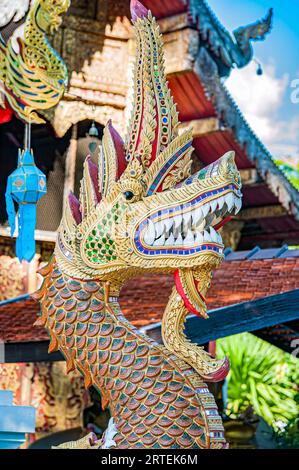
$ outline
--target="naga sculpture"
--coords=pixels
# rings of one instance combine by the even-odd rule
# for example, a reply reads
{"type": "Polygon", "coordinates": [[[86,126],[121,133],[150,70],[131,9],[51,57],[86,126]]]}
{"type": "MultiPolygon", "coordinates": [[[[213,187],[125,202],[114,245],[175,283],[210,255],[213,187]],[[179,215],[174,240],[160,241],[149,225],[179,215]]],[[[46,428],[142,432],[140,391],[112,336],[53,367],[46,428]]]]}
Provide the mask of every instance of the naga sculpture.
{"type": "Polygon", "coordinates": [[[134,105],[127,139],[124,143],[110,122],[106,125],[98,169],[88,156],[85,163],[79,201],[70,193],[59,230],[55,253],[48,265],[41,270],[44,280],[42,287],[34,296],[41,302],[41,314],[36,324],[46,326],[51,338],[49,352],[60,349],[65,357],[68,370],[78,369],[84,376],[86,387],[94,386],[101,395],[103,408],[109,407],[112,418],[101,442],[92,437],[79,442],[79,447],[111,448],[184,448],[189,449],[226,448],[223,426],[213,397],[204,381],[221,381],[228,373],[228,361],[214,359],[200,347],[189,342],[183,333],[185,317],[191,312],[206,317],[205,297],[213,270],[223,259],[223,246],[221,236],[217,230],[229,214],[237,213],[241,206],[240,177],[231,152],[191,177],[192,130],[179,133],[178,115],[165,76],[161,35],[155,19],[137,0],[130,2],[137,41],[137,53],[134,82],[134,105]],[[163,317],[163,345],[158,344],[130,324],[123,316],[118,301],[120,291],[128,279],[146,273],[174,273],[175,284],[163,317]]]}
{"type": "Polygon", "coordinates": [[[61,25],[61,14],[67,11],[70,5],[70,0],[32,0],[30,4],[27,0],[21,3],[14,0],[4,3],[4,12],[1,8],[2,21],[0,21],[1,26],[12,20],[18,21],[30,5],[30,8],[25,21],[6,42],[0,33],[0,106],[4,107],[8,104],[22,121],[39,124],[46,122],[34,111],[46,110],[56,105],[62,97],[68,82],[68,76],[67,69],[62,59],[52,47],[46,37],[46,33],[53,33],[61,25]]]}
{"type": "MultiPolygon", "coordinates": [[[[233,32],[235,38],[240,51],[243,57],[243,62],[245,66],[251,59],[253,55],[253,48],[251,42],[254,41],[260,41],[264,40],[265,36],[269,33],[272,27],[273,13],[273,8],[270,8],[266,16],[261,20],[246,26],[240,27],[233,32]]],[[[241,60],[239,64],[242,64],[241,60]]]]}
{"type": "Polygon", "coordinates": [[[216,60],[220,76],[225,77],[229,75],[233,67],[243,68],[252,60],[254,52],[252,45],[252,41],[263,41],[270,32],[273,24],[273,8],[269,9],[265,17],[251,24],[237,28],[233,33],[233,38],[230,34],[219,22],[211,10],[206,0],[188,0],[188,10],[192,23],[197,29],[199,33],[201,41],[208,44],[212,55],[216,60]]]}

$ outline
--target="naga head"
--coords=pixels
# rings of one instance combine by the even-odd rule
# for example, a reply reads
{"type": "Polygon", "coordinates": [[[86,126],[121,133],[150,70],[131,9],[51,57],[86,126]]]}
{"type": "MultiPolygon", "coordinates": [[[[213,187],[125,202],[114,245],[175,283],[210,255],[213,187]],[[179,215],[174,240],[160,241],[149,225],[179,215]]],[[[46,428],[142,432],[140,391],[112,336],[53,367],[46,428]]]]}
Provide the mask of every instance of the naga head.
{"type": "Polygon", "coordinates": [[[59,28],[62,22],[61,15],[69,9],[71,2],[70,0],[40,0],[40,4],[43,20],[47,26],[48,31],[52,34],[59,28]]]}
{"type": "Polygon", "coordinates": [[[264,18],[246,26],[240,27],[233,32],[236,41],[245,58],[247,59],[247,63],[251,59],[253,55],[253,51],[251,41],[260,41],[264,40],[266,36],[271,30],[273,23],[273,8],[270,8],[267,14],[264,18]]]}
{"type": "Polygon", "coordinates": [[[203,294],[198,292],[202,283],[198,272],[205,272],[208,276],[223,258],[223,246],[221,236],[218,230],[222,221],[232,214],[237,213],[241,208],[240,176],[235,164],[233,151],[191,177],[192,129],[179,133],[178,114],[166,82],[161,38],[158,26],[150,13],[134,0],[132,14],[137,40],[137,57],[135,69],[135,96],[129,134],[125,144],[110,122],[105,128],[98,168],[88,157],[85,163],[79,202],[72,193],[68,199],[59,231],[56,249],[56,258],[63,272],[75,278],[109,281],[120,285],[127,279],[139,273],[150,272],[175,272],[177,286],[181,285],[183,298],[185,288],[186,300],[196,311],[204,309],[203,294]],[[190,283],[194,283],[197,293],[193,295],[190,283]]]}

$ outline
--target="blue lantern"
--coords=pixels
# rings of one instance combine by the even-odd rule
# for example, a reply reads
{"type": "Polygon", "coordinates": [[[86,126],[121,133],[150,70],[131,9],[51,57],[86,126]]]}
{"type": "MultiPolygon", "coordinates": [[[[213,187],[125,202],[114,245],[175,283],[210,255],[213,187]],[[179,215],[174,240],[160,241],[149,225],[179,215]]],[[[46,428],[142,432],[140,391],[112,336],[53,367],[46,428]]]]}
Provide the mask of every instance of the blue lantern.
{"type": "Polygon", "coordinates": [[[38,201],[46,192],[46,176],[36,167],[32,151],[27,147],[24,151],[19,150],[18,161],[18,167],[8,178],[6,193],[6,206],[9,224],[11,229],[11,236],[13,236],[15,229],[15,209],[14,200],[18,205],[18,235],[16,243],[16,254],[20,261],[24,260],[31,261],[35,254],[35,240],[34,235],[36,223],[36,205],[38,201]]]}

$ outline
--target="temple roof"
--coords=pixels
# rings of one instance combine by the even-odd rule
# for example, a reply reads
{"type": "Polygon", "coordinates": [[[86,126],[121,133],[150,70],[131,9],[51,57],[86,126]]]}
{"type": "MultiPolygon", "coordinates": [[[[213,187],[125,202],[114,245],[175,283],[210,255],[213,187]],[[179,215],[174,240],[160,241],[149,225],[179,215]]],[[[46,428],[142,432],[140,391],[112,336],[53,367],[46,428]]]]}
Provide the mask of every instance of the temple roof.
{"type": "Polygon", "coordinates": [[[186,13],[188,17],[188,21],[189,25],[197,30],[200,36],[201,41],[204,47],[208,48],[218,66],[220,76],[227,76],[233,67],[241,68],[248,64],[253,56],[253,49],[251,45],[251,41],[263,40],[272,27],[273,10],[271,8],[268,13],[264,18],[253,23],[239,28],[233,32],[233,36],[229,33],[213,12],[206,0],[163,0],[158,2],[151,0],[144,0],[143,2],[152,12],[159,19],[164,17],[186,13]]]}
{"type": "Polygon", "coordinates": [[[283,173],[274,162],[271,154],[254,132],[247,122],[245,117],[223,83],[221,81],[209,56],[203,48],[197,59],[196,71],[203,87],[205,95],[209,102],[213,102],[213,107],[216,113],[220,118],[219,138],[221,133],[229,132],[227,139],[230,143],[230,146],[236,150],[239,157],[239,168],[255,167],[261,177],[265,182],[273,194],[273,204],[276,199],[284,206],[286,210],[291,211],[294,217],[299,221],[299,193],[283,173]]]}
{"type": "MultiPolygon", "coordinates": [[[[222,79],[234,66],[243,67],[252,59],[253,51],[249,41],[246,47],[240,43],[242,35],[258,40],[264,37],[272,26],[272,9],[263,20],[243,28],[238,28],[233,37],[219,21],[205,0],[182,0],[174,2],[167,0],[160,2],[145,0],[146,5],[160,20],[161,27],[165,38],[167,59],[167,44],[180,32],[187,44],[184,53],[186,59],[182,66],[175,69],[172,63],[169,67],[169,82],[184,126],[192,125],[194,129],[194,147],[199,160],[204,164],[209,164],[221,154],[234,148],[237,156],[237,164],[242,173],[244,201],[243,210],[239,218],[244,225],[240,247],[246,249],[256,243],[266,246],[279,246],[283,243],[297,244],[299,237],[299,193],[275,163],[271,154],[248,124],[245,117],[228,91],[222,79]],[[176,15],[176,21],[165,18],[171,15],[176,15]]],[[[181,44],[177,41],[177,61],[182,61],[179,53],[181,44]]]]}

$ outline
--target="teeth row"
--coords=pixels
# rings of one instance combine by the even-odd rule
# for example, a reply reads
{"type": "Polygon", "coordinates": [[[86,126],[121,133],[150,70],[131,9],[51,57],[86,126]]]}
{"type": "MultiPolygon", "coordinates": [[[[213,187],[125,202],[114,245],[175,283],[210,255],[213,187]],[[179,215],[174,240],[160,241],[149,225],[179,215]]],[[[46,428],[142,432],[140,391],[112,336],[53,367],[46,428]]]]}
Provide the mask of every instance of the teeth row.
{"type": "Polygon", "coordinates": [[[236,211],[235,213],[239,212],[241,205],[241,199],[237,197],[232,192],[215,200],[208,202],[201,207],[197,208],[191,212],[178,214],[177,216],[162,220],[155,223],[148,219],[148,226],[144,236],[145,243],[150,246],[190,246],[196,244],[200,244],[204,242],[214,242],[220,244],[222,243],[221,235],[211,227],[208,227],[212,221],[214,216],[220,216],[228,212],[236,211]]]}
{"type": "Polygon", "coordinates": [[[165,235],[164,233],[158,238],[151,243],[149,243],[149,239],[145,236],[144,239],[147,244],[153,246],[191,246],[198,245],[204,243],[213,242],[218,244],[222,244],[222,239],[220,234],[216,231],[215,231],[213,227],[209,227],[201,233],[201,232],[192,233],[192,230],[188,230],[184,239],[180,232],[176,239],[173,234],[165,235]]]}

